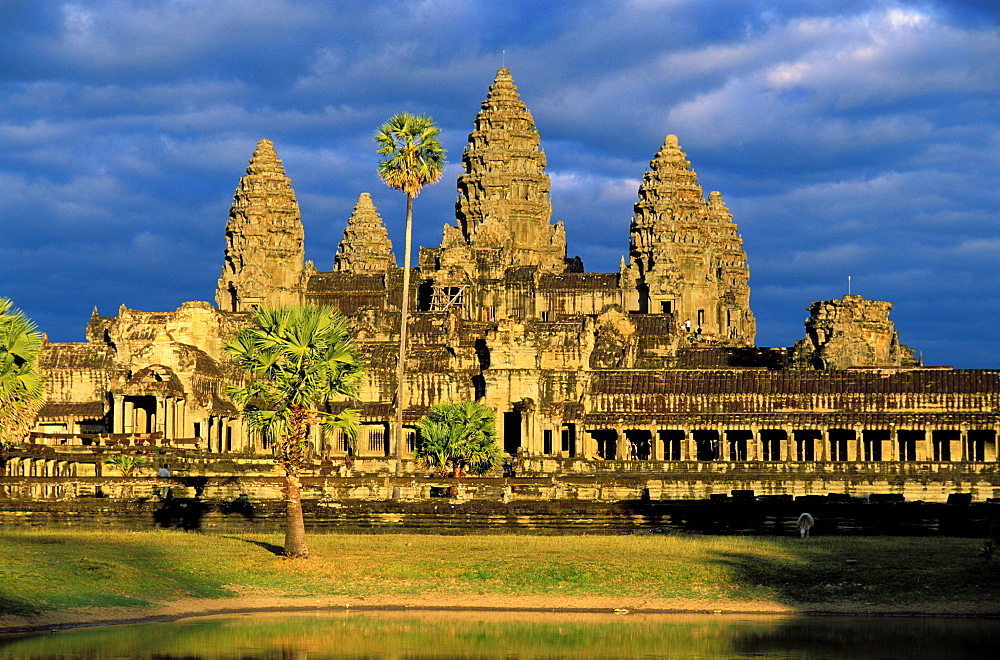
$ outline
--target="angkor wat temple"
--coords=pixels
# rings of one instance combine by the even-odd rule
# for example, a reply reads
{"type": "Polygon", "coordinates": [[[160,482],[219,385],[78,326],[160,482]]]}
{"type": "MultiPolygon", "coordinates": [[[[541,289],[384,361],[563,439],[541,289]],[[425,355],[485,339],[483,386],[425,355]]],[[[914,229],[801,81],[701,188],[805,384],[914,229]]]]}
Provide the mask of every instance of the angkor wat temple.
{"type": "MultiPolygon", "coordinates": [[[[502,446],[525,474],[611,470],[712,472],[752,464],[759,473],[836,471],[885,476],[888,464],[915,463],[924,471],[954,473],[954,490],[975,490],[996,481],[997,435],[1000,425],[1000,371],[924,367],[899,340],[886,303],[853,296],[812,303],[802,340],[787,348],[756,347],[746,254],[732,216],[718,191],[705,196],[675,135],[668,135],[643,176],[631,222],[628,258],[615,273],[586,273],[579,258],[567,258],[566,227],[551,220],[550,184],[539,133],[506,68],[499,69],[462,156],[454,224],[445,224],[440,247],[421,248],[409,291],[402,292],[402,271],[370,194],[360,194],[329,272],[304,261],[304,234],[293,186],[270,140],[260,140],[237,187],[226,230],[226,249],[215,302],[187,302],[174,312],[145,312],[122,307],[115,316],[92,315],[84,343],[48,343],[42,360],[50,396],[31,439],[35,444],[98,444],[133,438],[220,454],[268,453],[246,429],[225,390],[236,376],[223,357],[222,345],[256,305],[310,303],[330,306],[350,317],[370,369],[358,402],[364,424],[355,455],[374,470],[389,469],[397,440],[392,432],[400,296],[409,295],[412,310],[404,418],[408,429],[405,451],[412,451],[415,422],[435,403],[476,399],[496,409],[502,446]]],[[[348,450],[343,438],[325,436],[318,430],[311,436],[316,457],[336,460],[348,450]]],[[[915,475],[917,468],[891,474],[915,475]]],[[[408,460],[407,473],[420,471],[408,460]]]]}

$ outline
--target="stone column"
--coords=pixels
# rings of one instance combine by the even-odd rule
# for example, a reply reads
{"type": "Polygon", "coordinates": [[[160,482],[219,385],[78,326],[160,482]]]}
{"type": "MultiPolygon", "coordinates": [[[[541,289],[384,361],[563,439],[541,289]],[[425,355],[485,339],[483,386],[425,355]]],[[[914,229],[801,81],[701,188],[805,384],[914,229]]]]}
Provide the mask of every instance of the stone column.
{"type": "Polygon", "coordinates": [[[889,431],[889,452],[883,455],[885,460],[890,460],[894,462],[900,462],[899,442],[898,429],[894,426],[890,426],[889,431]]]}
{"type": "Polygon", "coordinates": [[[682,427],[685,436],[682,441],[683,453],[683,459],[690,461],[697,461],[697,446],[693,434],[693,429],[690,425],[682,427]]]}
{"type": "Polygon", "coordinates": [[[126,400],[124,403],[124,428],[123,433],[133,433],[135,426],[135,419],[134,404],[131,402],[126,400]]]}
{"type": "Polygon", "coordinates": [[[624,426],[617,426],[613,429],[616,435],[616,449],[615,460],[623,461],[630,459],[630,452],[628,451],[630,447],[630,443],[624,432],[624,426]]]}
{"type": "Polygon", "coordinates": [[[125,410],[123,395],[114,395],[113,399],[112,420],[112,433],[120,434],[124,432],[125,410]]]}
{"type": "Polygon", "coordinates": [[[925,427],[923,439],[924,440],[915,442],[916,448],[916,455],[915,457],[917,461],[929,461],[933,459],[933,433],[925,427]]]}
{"type": "Polygon", "coordinates": [[[746,453],[747,461],[757,461],[762,459],[762,448],[760,444],[761,440],[758,425],[755,424],[750,427],[750,436],[747,440],[747,448],[746,453]]]}
{"type": "Polygon", "coordinates": [[[848,453],[847,460],[855,462],[863,459],[863,449],[862,445],[863,441],[863,430],[860,424],[856,424],[853,426],[854,438],[848,445],[848,453]]]}
{"type": "Polygon", "coordinates": [[[815,459],[816,461],[821,462],[830,461],[830,428],[820,429],[819,438],[819,447],[818,451],[814,451],[815,459]]]}
{"type": "Polygon", "coordinates": [[[649,430],[651,439],[650,456],[649,455],[650,460],[660,461],[664,460],[664,454],[665,454],[662,441],[658,434],[658,427],[654,424],[649,424],[649,430]]]}
{"type": "Polygon", "coordinates": [[[959,450],[957,454],[953,453],[952,458],[964,462],[966,462],[970,460],[968,444],[968,433],[969,427],[967,423],[961,423],[959,429],[959,450]]]}

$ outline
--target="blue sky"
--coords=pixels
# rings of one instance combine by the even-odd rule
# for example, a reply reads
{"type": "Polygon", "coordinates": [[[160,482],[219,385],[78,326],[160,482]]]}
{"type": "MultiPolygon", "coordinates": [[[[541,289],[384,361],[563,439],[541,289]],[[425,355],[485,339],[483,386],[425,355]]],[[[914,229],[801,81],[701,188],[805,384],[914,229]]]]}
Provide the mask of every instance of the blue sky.
{"type": "Polygon", "coordinates": [[[113,315],[120,305],[153,311],[175,310],[185,300],[213,300],[224,248],[224,230],[232,194],[258,139],[272,138],[297,191],[306,230],[307,257],[327,271],[358,193],[371,192],[400,253],[404,198],[378,182],[372,134],[389,115],[401,111],[429,113],[441,126],[450,161],[444,181],[422,192],[415,205],[415,244],[436,247],[444,223],[453,221],[460,153],[496,69],[505,61],[539,127],[553,189],[554,219],[565,222],[571,255],[581,255],[588,271],[613,271],[628,248],[628,227],[642,174],[668,132],[677,134],[705,190],[721,190],[746,243],[759,346],[786,346],[801,337],[809,303],[852,292],[892,302],[901,340],[923,354],[926,364],[1000,368],[997,345],[1000,316],[1000,10],[992,0],[906,2],[702,0],[531,1],[101,0],[75,2],[0,0],[0,295],[11,297],[55,341],[80,341],[92,308],[113,315]]]}

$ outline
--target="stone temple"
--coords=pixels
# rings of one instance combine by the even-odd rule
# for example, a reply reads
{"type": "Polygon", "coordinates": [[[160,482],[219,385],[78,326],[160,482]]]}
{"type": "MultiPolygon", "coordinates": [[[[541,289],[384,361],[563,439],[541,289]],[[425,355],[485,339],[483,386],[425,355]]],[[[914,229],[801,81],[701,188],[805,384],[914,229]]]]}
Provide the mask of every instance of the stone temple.
{"type": "MultiPolygon", "coordinates": [[[[217,454],[267,454],[267,448],[244,427],[226,389],[238,377],[221,353],[224,342],[258,305],[314,304],[331,306],[350,317],[370,368],[359,399],[364,425],[353,456],[372,472],[389,472],[397,441],[412,452],[416,421],[435,403],[476,399],[496,409],[502,445],[523,475],[611,470],[671,472],[681,484],[685,473],[753,467],[758,479],[791,472],[816,474],[827,471],[905,479],[916,471],[891,466],[913,463],[957,475],[956,489],[973,489],[984,470],[996,471],[1000,405],[1000,371],[924,367],[902,343],[889,316],[891,304],[853,296],[811,303],[802,339],[790,348],[756,347],[747,260],[735,222],[719,191],[705,195],[676,136],[668,134],[643,177],[632,214],[627,259],[612,273],[588,273],[579,259],[567,256],[566,226],[552,220],[549,179],[538,130],[507,69],[501,67],[483,103],[462,156],[454,223],[444,225],[440,246],[421,248],[409,291],[402,291],[402,271],[372,196],[361,192],[328,272],[304,260],[304,234],[295,192],[271,141],[260,140],[237,187],[225,233],[225,251],[215,302],[189,302],[172,312],[145,312],[122,307],[115,316],[92,314],[83,343],[48,343],[42,360],[50,394],[31,439],[36,444],[94,444],[130,438],[217,454]],[[412,309],[403,438],[394,437],[398,308],[403,295],[409,296],[412,309]]],[[[335,461],[349,450],[344,440],[317,431],[310,436],[316,460],[335,461]]],[[[405,461],[406,473],[420,472],[417,462],[405,461]]]]}

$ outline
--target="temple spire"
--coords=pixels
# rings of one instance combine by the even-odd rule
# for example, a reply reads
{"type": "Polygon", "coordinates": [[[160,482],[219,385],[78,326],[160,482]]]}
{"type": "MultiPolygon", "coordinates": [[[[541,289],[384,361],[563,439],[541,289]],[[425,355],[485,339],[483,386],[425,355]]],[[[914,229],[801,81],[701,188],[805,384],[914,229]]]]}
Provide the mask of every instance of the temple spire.
{"type": "Polygon", "coordinates": [[[740,236],[720,193],[712,192],[706,201],[696,174],[674,135],[667,135],[661,148],[654,156],[640,186],[632,220],[630,254],[641,279],[639,309],[650,312],[673,312],[682,322],[687,321],[720,340],[740,344],[753,343],[756,327],[749,305],[749,271],[740,236]]]}
{"type": "Polygon", "coordinates": [[[332,270],[339,272],[368,273],[384,272],[396,265],[391,242],[386,228],[372,201],[370,194],[364,191],[360,195],[344,231],[344,237],[339,245],[332,270]]]}
{"type": "Polygon", "coordinates": [[[224,264],[217,288],[216,301],[220,309],[228,311],[245,311],[264,303],[279,305],[300,303],[299,282],[303,268],[304,252],[304,232],[295,193],[271,141],[263,138],[258,143],[245,174],[239,181],[233,200],[226,231],[227,241],[224,264]]]}
{"type": "Polygon", "coordinates": [[[550,180],[545,173],[546,158],[540,147],[540,137],[530,112],[520,97],[509,69],[502,67],[498,71],[478,114],[463,155],[464,173],[458,179],[459,198],[455,206],[458,225],[468,244],[481,250],[499,250],[508,266],[539,266],[545,270],[561,272],[565,269],[566,243],[562,223],[551,224],[550,180]]]}

